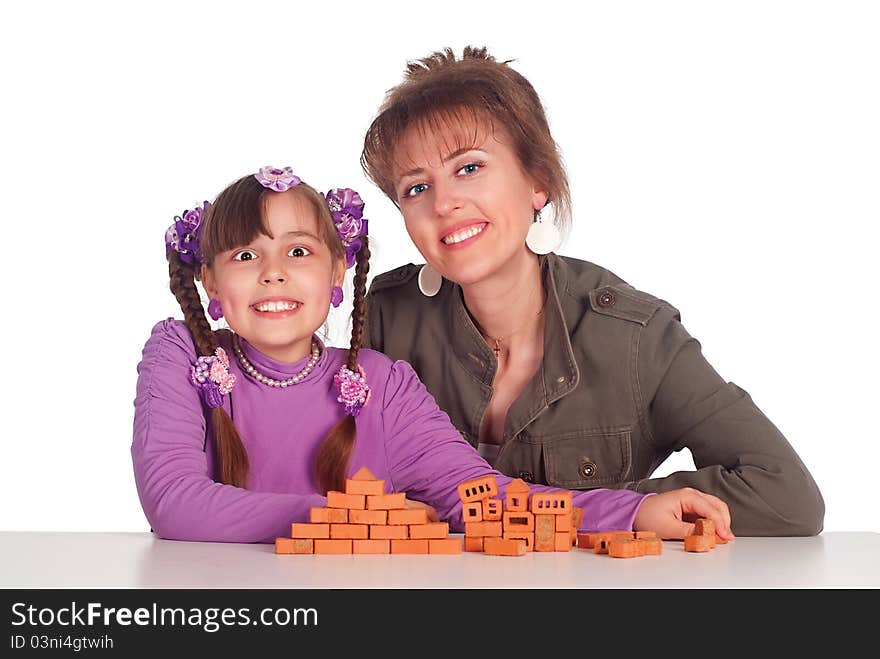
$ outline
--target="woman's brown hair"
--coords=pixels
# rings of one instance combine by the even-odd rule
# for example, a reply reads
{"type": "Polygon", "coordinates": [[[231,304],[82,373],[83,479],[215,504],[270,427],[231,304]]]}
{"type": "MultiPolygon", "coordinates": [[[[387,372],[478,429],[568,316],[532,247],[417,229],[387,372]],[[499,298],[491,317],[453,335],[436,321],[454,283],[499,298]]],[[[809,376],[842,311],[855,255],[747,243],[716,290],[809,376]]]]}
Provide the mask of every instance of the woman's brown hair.
{"type": "MultiPolygon", "coordinates": [[[[217,254],[248,244],[261,233],[271,237],[265,226],[265,198],[270,192],[251,174],[234,182],[219,194],[205,216],[201,230],[200,247],[204,265],[210,269],[217,254]]],[[[181,260],[177,252],[171,251],[169,255],[170,288],[179,303],[199,356],[211,356],[218,346],[218,340],[207,319],[195,282],[196,273],[193,267],[181,260]]],[[[318,485],[325,490],[342,489],[356,434],[353,416],[347,414],[330,432],[320,448],[316,465],[318,485]]],[[[249,468],[247,453],[237,429],[232,420],[221,406],[211,411],[211,425],[214,432],[221,482],[246,488],[249,468]]],[[[368,241],[365,236],[360,238],[362,246],[356,256],[352,332],[347,365],[352,370],[357,372],[357,358],[363,331],[365,308],[366,280],[369,267],[369,252],[368,241]]],[[[344,259],[345,251],[329,210],[322,195],[305,183],[301,183],[291,190],[316,211],[319,236],[328,246],[334,259],[344,259]]]]}
{"type": "MultiPolygon", "coordinates": [[[[449,47],[407,65],[404,81],[389,91],[365,137],[360,163],[366,175],[396,204],[395,174],[400,168],[396,150],[406,132],[412,127],[424,134],[444,127],[459,131],[486,123],[491,127],[502,126],[510,137],[521,166],[548,195],[548,202],[553,204],[555,222],[563,231],[569,227],[571,214],[570,190],[559,150],[551,134],[545,112],[539,97],[527,79],[503,62],[498,62],[483,48],[469,47],[464,49],[461,59],[457,59],[449,47]]],[[[458,140],[466,140],[468,136],[459,133],[458,140]]]]}

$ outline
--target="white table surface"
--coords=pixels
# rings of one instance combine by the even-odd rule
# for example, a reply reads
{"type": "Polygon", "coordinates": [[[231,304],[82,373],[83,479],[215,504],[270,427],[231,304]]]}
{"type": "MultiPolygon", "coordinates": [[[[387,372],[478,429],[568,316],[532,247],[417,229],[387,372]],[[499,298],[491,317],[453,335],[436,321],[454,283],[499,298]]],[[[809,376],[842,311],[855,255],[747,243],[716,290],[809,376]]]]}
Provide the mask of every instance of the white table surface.
{"type": "Polygon", "coordinates": [[[880,588],[880,534],[865,532],[831,532],[808,538],[742,538],[704,554],[684,552],[682,542],[665,541],[662,556],[620,560],[575,547],[569,552],[529,553],[522,557],[497,557],[474,552],[457,555],[276,555],[272,545],[164,541],[146,533],[0,532],[0,588],[484,588],[880,588]]]}

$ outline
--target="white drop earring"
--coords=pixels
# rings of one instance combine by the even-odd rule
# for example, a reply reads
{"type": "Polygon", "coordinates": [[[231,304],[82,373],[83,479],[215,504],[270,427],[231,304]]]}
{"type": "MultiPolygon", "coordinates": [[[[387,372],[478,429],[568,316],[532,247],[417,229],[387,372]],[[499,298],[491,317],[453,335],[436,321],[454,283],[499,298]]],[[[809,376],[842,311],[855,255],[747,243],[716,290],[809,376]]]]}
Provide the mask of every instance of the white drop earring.
{"type": "Polygon", "coordinates": [[[424,264],[420,270],[418,276],[418,282],[419,288],[424,296],[431,297],[435,296],[439,291],[442,285],[442,278],[440,274],[428,264],[424,264]]]}
{"type": "Polygon", "coordinates": [[[540,217],[541,211],[536,209],[534,222],[529,228],[526,239],[526,245],[533,253],[541,255],[549,253],[557,249],[561,242],[561,237],[558,228],[551,222],[543,222],[540,217]]]}

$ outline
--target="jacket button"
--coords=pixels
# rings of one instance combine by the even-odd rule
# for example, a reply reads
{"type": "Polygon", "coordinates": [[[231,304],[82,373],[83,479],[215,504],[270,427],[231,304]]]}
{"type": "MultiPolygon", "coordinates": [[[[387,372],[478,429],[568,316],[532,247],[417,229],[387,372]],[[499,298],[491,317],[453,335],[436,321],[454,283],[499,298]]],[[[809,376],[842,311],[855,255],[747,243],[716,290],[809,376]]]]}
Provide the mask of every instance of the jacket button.
{"type": "Polygon", "coordinates": [[[534,482],[534,477],[532,473],[528,471],[521,471],[517,474],[519,478],[526,482],[530,482],[530,483],[534,482]]]}
{"type": "Polygon", "coordinates": [[[589,479],[595,477],[598,471],[597,466],[593,461],[587,461],[582,463],[580,467],[580,472],[583,477],[589,479]]]}
{"type": "Polygon", "coordinates": [[[610,291],[605,291],[600,294],[598,298],[598,305],[604,308],[610,307],[614,305],[616,300],[614,294],[610,291]]]}

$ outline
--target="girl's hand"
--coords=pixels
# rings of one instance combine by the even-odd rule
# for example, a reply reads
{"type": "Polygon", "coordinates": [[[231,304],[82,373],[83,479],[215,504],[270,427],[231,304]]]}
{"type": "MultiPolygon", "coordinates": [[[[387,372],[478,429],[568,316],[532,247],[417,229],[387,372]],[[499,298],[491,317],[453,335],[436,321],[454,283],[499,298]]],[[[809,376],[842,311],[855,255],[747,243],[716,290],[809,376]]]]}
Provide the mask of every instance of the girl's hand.
{"type": "Polygon", "coordinates": [[[693,532],[693,521],[699,518],[706,518],[714,521],[717,535],[726,540],[735,540],[730,527],[731,519],[727,504],[717,497],[692,488],[687,487],[647,497],[638,509],[632,528],[637,531],[655,531],[662,539],[681,539],[693,532]]]}
{"type": "Polygon", "coordinates": [[[408,509],[417,509],[422,508],[427,510],[428,518],[428,522],[439,522],[439,516],[435,509],[429,505],[419,501],[411,500],[407,498],[406,501],[406,505],[408,509]]]}

